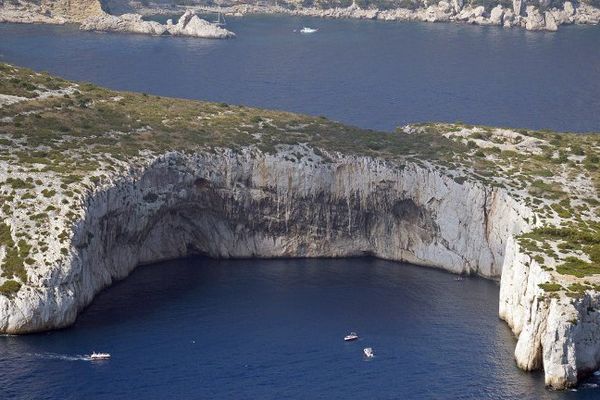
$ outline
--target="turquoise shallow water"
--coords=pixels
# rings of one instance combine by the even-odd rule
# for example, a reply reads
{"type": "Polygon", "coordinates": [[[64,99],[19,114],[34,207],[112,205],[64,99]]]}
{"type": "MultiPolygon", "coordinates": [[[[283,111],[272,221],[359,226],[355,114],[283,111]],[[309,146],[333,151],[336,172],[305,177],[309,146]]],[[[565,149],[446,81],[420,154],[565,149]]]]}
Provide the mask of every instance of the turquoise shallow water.
{"type": "Polygon", "coordinates": [[[497,318],[498,283],[477,278],[456,282],[453,275],[437,270],[371,259],[325,260],[251,260],[217,261],[200,257],[140,267],[126,280],[103,292],[70,329],[20,337],[0,337],[0,398],[47,399],[181,398],[260,399],[298,398],[403,399],[596,399],[600,391],[591,388],[598,381],[590,381],[576,392],[553,392],[545,390],[541,373],[525,374],[515,366],[512,356],[515,342],[508,327],[497,318]],[[112,352],[113,358],[106,362],[89,362],[82,357],[93,350],[112,352]],[[353,329],[362,336],[358,342],[347,343],[341,338],[353,329]],[[370,361],[363,359],[362,348],[373,347],[377,356],[370,361]]]}
{"type": "Polygon", "coordinates": [[[321,115],[367,128],[390,130],[401,124],[428,121],[466,122],[498,126],[552,129],[562,131],[600,131],[600,27],[564,26],[556,33],[530,32],[522,30],[452,24],[397,23],[258,16],[229,20],[229,28],[239,34],[235,40],[203,40],[191,38],[160,38],[135,35],[85,33],[73,27],[16,25],[0,25],[0,59],[56,73],[72,79],[87,80],[111,87],[171,96],[221,101],[321,115]],[[292,31],[304,25],[320,28],[317,34],[303,35],[292,31]]]}

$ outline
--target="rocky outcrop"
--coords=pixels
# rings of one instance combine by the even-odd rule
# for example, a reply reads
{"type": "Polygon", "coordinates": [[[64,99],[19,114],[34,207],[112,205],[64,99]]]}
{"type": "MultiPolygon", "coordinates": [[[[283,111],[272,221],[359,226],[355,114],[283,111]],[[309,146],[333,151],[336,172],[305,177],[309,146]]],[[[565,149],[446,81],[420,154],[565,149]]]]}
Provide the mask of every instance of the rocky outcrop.
{"type": "Polygon", "coordinates": [[[532,6],[528,6],[526,9],[526,13],[525,26],[527,30],[541,30],[545,29],[545,21],[544,17],[536,7],[532,6]]]}
{"type": "Polygon", "coordinates": [[[172,24],[172,20],[168,20],[166,26],[155,21],[149,21],[143,20],[142,16],[138,14],[126,14],[119,16],[114,16],[106,14],[96,17],[86,18],[81,24],[80,29],[90,31],[127,32],[157,35],[169,34],[175,36],[188,36],[201,38],[222,39],[235,37],[235,34],[214,24],[200,18],[191,11],[186,11],[180,18],[176,24],[172,24]]]}
{"type": "Polygon", "coordinates": [[[527,371],[543,369],[545,373],[545,381],[548,386],[559,389],[575,386],[579,380],[596,370],[600,365],[600,293],[586,294],[582,298],[573,299],[557,296],[549,296],[541,291],[539,286],[550,279],[549,274],[538,261],[520,252],[517,246],[506,251],[511,263],[506,263],[501,277],[500,296],[500,317],[508,323],[518,339],[515,351],[515,358],[518,366],[527,371]]]}
{"type": "Polygon", "coordinates": [[[495,25],[502,25],[503,23],[504,10],[502,6],[498,5],[491,10],[490,15],[490,19],[489,17],[490,24],[495,25]]]}
{"type": "Polygon", "coordinates": [[[85,19],[80,25],[80,29],[86,31],[128,32],[155,35],[161,35],[167,32],[166,26],[154,21],[147,21],[143,20],[141,15],[137,14],[126,14],[119,16],[104,14],[105,15],[85,19]]]}
{"type": "Polygon", "coordinates": [[[209,37],[207,38],[230,38],[235,36],[235,34],[212,23],[200,18],[188,9],[178,20],[177,24],[173,24],[172,20],[167,20],[167,30],[171,35],[178,36],[209,37]]]}
{"type": "Polygon", "coordinates": [[[201,38],[221,39],[235,37],[234,33],[200,18],[193,12],[188,10],[181,16],[175,25],[170,19],[166,25],[153,21],[144,20],[141,14],[130,13],[117,16],[108,14],[102,7],[99,0],[81,0],[77,1],[57,0],[45,0],[38,4],[30,2],[22,2],[16,5],[0,6],[0,22],[25,23],[45,23],[56,24],[75,23],[80,24],[80,30],[91,31],[124,32],[157,35],[187,36],[201,38]]]}

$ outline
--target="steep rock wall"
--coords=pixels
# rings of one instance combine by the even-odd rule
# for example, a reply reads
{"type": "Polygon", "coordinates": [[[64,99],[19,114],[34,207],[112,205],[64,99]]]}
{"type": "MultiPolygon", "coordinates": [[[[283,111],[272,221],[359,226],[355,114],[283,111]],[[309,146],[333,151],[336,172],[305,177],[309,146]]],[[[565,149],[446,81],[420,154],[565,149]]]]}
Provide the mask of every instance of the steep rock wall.
{"type": "Polygon", "coordinates": [[[332,155],[332,159],[324,163],[317,155],[293,162],[284,154],[272,156],[250,151],[225,151],[189,154],[171,153],[147,160],[146,165],[115,176],[87,195],[80,209],[67,254],[57,263],[31,277],[35,289],[20,290],[14,298],[0,297],[0,332],[22,333],[62,327],[72,323],[81,309],[91,302],[96,293],[116,280],[126,277],[137,265],[197,253],[218,257],[336,257],[366,255],[442,268],[455,273],[472,273],[491,278],[501,278],[500,316],[507,321],[519,339],[515,353],[518,365],[525,369],[545,368],[547,384],[559,388],[576,384],[579,375],[597,368],[600,361],[599,313],[590,313],[589,309],[598,305],[598,299],[584,298],[577,303],[565,302],[560,299],[545,300],[538,284],[546,281],[545,272],[519,250],[514,236],[532,227],[533,212],[500,189],[487,187],[479,182],[457,182],[438,168],[423,162],[399,165],[369,158],[332,155]],[[578,324],[569,322],[566,312],[581,320],[578,324]]]}

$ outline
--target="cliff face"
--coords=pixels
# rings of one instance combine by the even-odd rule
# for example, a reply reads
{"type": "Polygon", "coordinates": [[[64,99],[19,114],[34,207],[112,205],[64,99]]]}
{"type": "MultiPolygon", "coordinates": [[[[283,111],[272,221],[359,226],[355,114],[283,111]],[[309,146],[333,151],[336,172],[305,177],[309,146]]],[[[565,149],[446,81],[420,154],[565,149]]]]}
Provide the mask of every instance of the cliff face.
{"type": "Polygon", "coordinates": [[[307,155],[318,162],[292,162],[279,155],[270,156],[248,151],[238,154],[226,151],[188,155],[171,153],[149,161],[148,165],[119,176],[87,194],[78,213],[80,217],[73,230],[68,252],[38,275],[35,291],[20,291],[14,299],[0,298],[0,330],[9,333],[21,333],[69,326],[99,290],[128,275],[137,265],[199,253],[215,257],[337,257],[367,255],[441,268],[457,273],[473,273],[501,280],[501,317],[509,323],[519,338],[515,354],[520,367],[530,370],[545,367],[547,384],[560,388],[576,383],[578,372],[595,369],[600,361],[600,320],[597,313],[587,314],[588,305],[598,306],[598,298],[585,298],[576,307],[554,298],[548,307],[542,300],[538,284],[549,279],[537,265],[520,252],[514,237],[528,228],[532,212],[499,190],[487,188],[477,183],[458,183],[431,166],[411,164],[400,166],[369,158],[339,157],[323,165],[314,154],[307,155]],[[574,325],[569,319],[580,319],[574,325]]]}
{"type": "Polygon", "coordinates": [[[600,269],[596,264],[600,241],[597,217],[598,135],[570,135],[450,125],[409,126],[394,134],[363,131],[319,118],[240,107],[113,92],[90,85],[78,84],[0,64],[0,149],[0,332],[19,334],[68,326],[101,289],[126,276],[138,265],[198,253],[216,257],[338,257],[368,255],[500,279],[500,314],[518,338],[515,354],[518,366],[526,370],[544,368],[547,384],[556,388],[569,387],[600,366],[600,269]]]}
{"type": "Polygon", "coordinates": [[[542,268],[539,263],[528,255],[521,253],[518,246],[508,250],[501,278],[499,316],[509,324],[518,339],[515,351],[515,358],[518,366],[527,371],[543,369],[545,373],[545,381],[548,386],[559,389],[573,386],[582,378],[596,370],[600,365],[600,298],[599,292],[588,293],[574,301],[569,301],[568,297],[548,297],[539,287],[550,279],[549,273],[542,268]]]}
{"type": "MultiPolygon", "coordinates": [[[[439,267],[457,273],[474,273],[493,278],[500,277],[506,248],[514,245],[513,235],[521,231],[530,212],[500,192],[474,184],[459,184],[432,169],[411,164],[402,167],[367,158],[341,157],[330,163],[299,163],[287,161],[284,156],[271,156],[245,151],[241,154],[225,151],[218,154],[201,153],[190,155],[171,153],[148,162],[147,166],[113,179],[84,197],[68,251],[34,278],[35,284],[46,292],[39,297],[23,291],[13,300],[4,302],[0,330],[11,333],[17,333],[61,327],[72,323],[78,311],[91,301],[98,290],[127,275],[136,265],[198,253],[219,257],[337,257],[367,255],[439,267]]],[[[59,242],[49,247],[60,248],[59,242]]]]}

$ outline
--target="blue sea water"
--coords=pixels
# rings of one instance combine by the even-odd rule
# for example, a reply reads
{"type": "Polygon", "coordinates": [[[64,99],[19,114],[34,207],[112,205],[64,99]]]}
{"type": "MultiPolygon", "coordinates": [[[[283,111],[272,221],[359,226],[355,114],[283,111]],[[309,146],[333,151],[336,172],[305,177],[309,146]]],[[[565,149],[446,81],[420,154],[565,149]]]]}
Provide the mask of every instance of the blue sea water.
{"type": "Polygon", "coordinates": [[[138,267],[131,276],[101,293],[70,329],[18,337],[0,337],[0,398],[39,399],[285,399],[598,399],[600,390],[588,388],[600,382],[589,381],[576,392],[554,392],[545,390],[541,373],[523,373],[513,362],[514,339],[507,325],[498,319],[498,283],[474,277],[461,282],[443,271],[367,258],[340,260],[217,260],[192,258],[138,267]],[[110,361],[92,362],[84,359],[92,350],[112,352],[110,361]],[[343,336],[353,329],[362,336],[358,342],[344,343],[343,336]],[[365,361],[362,348],[374,347],[375,358],[365,361]]]}
{"type": "Polygon", "coordinates": [[[555,33],[452,24],[434,24],[255,16],[228,20],[228,27],[239,35],[233,40],[215,40],[81,32],[74,26],[0,25],[0,60],[49,71],[72,79],[91,81],[110,87],[171,96],[229,102],[319,115],[367,128],[389,130],[410,122],[441,121],[568,131],[600,131],[600,26],[565,26],[555,33]],[[319,33],[304,35],[293,31],[305,25],[319,28],[319,33]]]}

